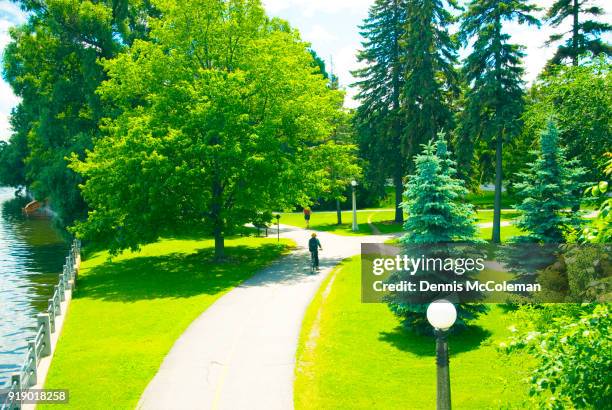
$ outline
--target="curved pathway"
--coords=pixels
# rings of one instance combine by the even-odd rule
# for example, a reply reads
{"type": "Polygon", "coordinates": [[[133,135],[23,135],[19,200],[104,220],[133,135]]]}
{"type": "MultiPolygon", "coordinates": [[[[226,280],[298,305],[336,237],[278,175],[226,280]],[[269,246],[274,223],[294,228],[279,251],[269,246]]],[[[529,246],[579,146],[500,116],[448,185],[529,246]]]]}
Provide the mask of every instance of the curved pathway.
{"type": "MultiPolygon", "coordinates": [[[[360,253],[360,244],[366,242],[382,242],[390,237],[383,236],[340,236],[323,232],[317,233],[324,249],[320,253],[321,271],[316,275],[310,274],[309,255],[305,247],[311,233],[298,228],[281,225],[281,236],[295,240],[299,247],[296,251],[280,259],[222,297],[194,321],[175,343],[155,376],[142,395],[138,405],[139,409],[203,409],[256,410],[293,409],[293,388],[295,355],[303,317],[308,306],[321,283],[334,266],[346,258],[360,253]]],[[[271,235],[277,232],[272,228],[271,235]]]]}

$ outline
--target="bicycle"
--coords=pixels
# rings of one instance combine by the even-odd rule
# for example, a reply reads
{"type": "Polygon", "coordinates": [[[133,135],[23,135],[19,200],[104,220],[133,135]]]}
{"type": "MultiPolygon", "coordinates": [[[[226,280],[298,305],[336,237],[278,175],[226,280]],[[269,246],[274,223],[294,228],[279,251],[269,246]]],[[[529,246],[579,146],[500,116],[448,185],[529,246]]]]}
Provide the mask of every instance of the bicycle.
{"type": "Polygon", "coordinates": [[[316,266],[315,252],[310,252],[311,257],[311,261],[310,265],[311,269],[311,274],[315,274],[317,272],[318,268],[317,264],[316,266]]]}

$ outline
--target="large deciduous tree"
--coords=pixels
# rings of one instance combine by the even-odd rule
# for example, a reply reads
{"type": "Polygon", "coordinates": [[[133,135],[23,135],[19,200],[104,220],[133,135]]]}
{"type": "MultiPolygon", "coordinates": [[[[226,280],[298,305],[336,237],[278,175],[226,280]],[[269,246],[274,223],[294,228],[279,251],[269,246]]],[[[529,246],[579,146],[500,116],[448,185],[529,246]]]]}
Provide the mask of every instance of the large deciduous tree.
{"type": "Polygon", "coordinates": [[[520,45],[510,43],[510,35],[503,31],[503,22],[516,22],[520,24],[539,25],[539,21],[530,14],[536,10],[536,6],[529,4],[528,0],[472,0],[462,17],[460,37],[464,44],[468,44],[474,38],[472,51],[464,63],[464,70],[469,86],[466,97],[467,103],[463,129],[471,134],[471,138],[488,142],[494,147],[495,157],[495,193],[493,230],[492,239],[494,243],[500,243],[502,180],[502,164],[503,144],[508,141],[520,131],[520,116],[523,111],[523,85],[522,76],[524,71],[521,60],[524,54],[520,45]]]}
{"type": "Polygon", "coordinates": [[[588,171],[584,180],[593,181],[599,179],[599,171],[605,164],[604,153],[610,150],[612,134],[612,74],[610,60],[601,55],[591,61],[583,61],[579,66],[558,66],[553,68],[545,75],[540,77],[532,88],[524,116],[524,137],[531,141],[536,141],[540,130],[545,128],[549,117],[553,115],[558,125],[560,142],[567,150],[567,156],[580,160],[580,165],[588,171]]]}
{"type": "Polygon", "coordinates": [[[329,89],[306,46],[285,22],[267,19],[259,0],[198,0],[187,2],[166,0],[157,2],[162,18],[151,20],[151,41],[136,41],[127,52],[104,63],[110,79],[98,90],[104,100],[115,104],[120,115],[105,122],[106,137],[99,139],[85,161],[74,160],[72,167],[87,179],[82,192],[91,208],[87,222],[76,224],[76,233],[106,245],[114,252],[156,240],[160,235],[186,228],[203,228],[214,236],[216,258],[224,257],[224,238],[236,228],[256,219],[261,212],[306,202],[312,185],[321,184],[310,148],[330,135],[342,94],[329,89]]]}
{"type": "Polygon", "coordinates": [[[361,33],[365,40],[362,44],[363,48],[358,55],[358,61],[366,66],[352,73],[358,80],[356,84],[359,91],[356,97],[361,103],[355,115],[355,120],[359,135],[362,155],[368,162],[366,177],[372,185],[384,185],[387,178],[392,178],[395,189],[395,222],[403,222],[403,213],[401,207],[406,158],[402,153],[402,135],[405,125],[404,115],[401,110],[401,97],[405,84],[404,78],[405,72],[403,61],[405,50],[404,38],[408,15],[407,0],[376,0],[361,28],[361,33]]]}
{"type": "Polygon", "coordinates": [[[593,0],[556,0],[547,11],[546,19],[552,27],[557,28],[569,19],[571,26],[569,31],[554,34],[550,36],[547,45],[565,40],[559,47],[550,62],[558,65],[569,58],[574,66],[578,65],[579,56],[587,52],[591,52],[595,55],[601,54],[612,55],[612,47],[602,39],[602,35],[612,31],[612,25],[592,19],[605,15],[605,10],[601,7],[592,4],[593,0]],[[591,20],[586,16],[592,16],[591,20]]]}

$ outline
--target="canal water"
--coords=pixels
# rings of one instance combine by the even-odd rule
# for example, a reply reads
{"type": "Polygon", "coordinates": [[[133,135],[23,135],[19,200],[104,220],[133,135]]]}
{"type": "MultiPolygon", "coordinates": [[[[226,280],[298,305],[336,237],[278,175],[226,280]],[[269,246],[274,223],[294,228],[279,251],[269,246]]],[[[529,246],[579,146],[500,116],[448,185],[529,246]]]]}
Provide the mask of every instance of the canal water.
{"type": "Polygon", "coordinates": [[[23,361],[27,348],[27,339],[35,336],[36,314],[46,310],[49,299],[52,295],[68,251],[68,245],[53,226],[50,218],[44,215],[24,216],[21,209],[28,201],[23,198],[15,198],[14,188],[0,188],[0,386],[7,382],[11,374],[16,371],[23,361]]]}

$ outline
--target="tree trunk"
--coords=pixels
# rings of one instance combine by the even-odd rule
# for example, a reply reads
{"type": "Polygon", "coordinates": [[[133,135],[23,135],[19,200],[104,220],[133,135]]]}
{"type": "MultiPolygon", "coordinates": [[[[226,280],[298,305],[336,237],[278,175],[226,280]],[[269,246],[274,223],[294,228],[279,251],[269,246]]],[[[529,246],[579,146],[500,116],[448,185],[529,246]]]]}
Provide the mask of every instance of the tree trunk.
{"type": "Polygon", "coordinates": [[[499,132],[497,136],[496,145],[496,170],[495,187],[494,210],[494,214],[492,234],[492,242],[497,244],[501,243],[501,210],[502,188],[502,151],[503,145],[502,136],[502,132],[499,132]]]}
{"type": "Polygon", "coordinates": [[[336,203],[337,219],[337,225],[341,225],[342,223],[342,213],[340,201],[339,199],[336,199],[336,203]]]}
{"type": "Polygon", "coordinates": [[[573,18],[572,35],[572,62],[573,66],[578,66],[578,38],[579,32],[578,34],[579,26],[579,4],[578,0],[573,0],[572,9],[573,18]]]}
{"type": "Polygon", "coordinates": [[[395,169],[393,179],[395,191],[395,216],[394,221],[397,223],[403,223],[403,211],[400,205],[403,201],[403,185],[402,181],[403,175],[403,168],[402,164],[404,160],[402,152],[401,139],[402,128],[399,117],[401,104],[400,100],[402,85],[400,81],[400,71],[401,67],[400,58],[400,37],[398,33],[398,14],[400,7],[399,1],[395,0],[394,5],[393,23],[394,29],[392,64],[393,71],[392,84],[393,121],[392,127],[393,137],[393,144],[392,149],[396,152],[395,161],[395,169]]]}
{"type": "Polygon", "coordinates": [[[224,233],[225,229],[222,212],[223,210],[223,187],[216,175],[213,179],[212,185],[211,216],[213,228],[213,234],[215,242],[215,246],[214,257],[215,261],[221,261],[225,258],[224,239],[224,233]]]}
{"type": "Polygon", "coordinates": [[[404,189],[402,181],[401,171],[396,171],[396,174],[394,178],[395,196],[395,223],[403,223],[403,210],[401,204],[403,201],[403,189],[404,189]]]}
{"type": "Polygon", "coordinates": [[[224,260],[225,256],[224,241],[224,236],[222,230],[215,228],[214,236],[215,244],[214,257],[215,261],[220,261],[224,260]]]}
{"type": "MultiPolygon", "coordinates": [[[[496,138],[496,155],[495,159],[496,163],[495,182],[494,213],[492,232],[492,242],[497,244],[501,243],[501,209],[502,187],[502,161],[503,139],[503,127],[498,123],[497,126],[498,128],[496,138]]],[[[501,18],[498,12],[495,22],[495,57],[496,81],[497,93],[496,116],[500,115],[502,108],[500,100],[503,91],[501,73],[501,52],[502,48],[501,37],[501,18]]]]}

